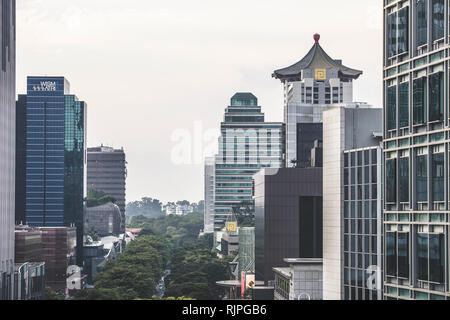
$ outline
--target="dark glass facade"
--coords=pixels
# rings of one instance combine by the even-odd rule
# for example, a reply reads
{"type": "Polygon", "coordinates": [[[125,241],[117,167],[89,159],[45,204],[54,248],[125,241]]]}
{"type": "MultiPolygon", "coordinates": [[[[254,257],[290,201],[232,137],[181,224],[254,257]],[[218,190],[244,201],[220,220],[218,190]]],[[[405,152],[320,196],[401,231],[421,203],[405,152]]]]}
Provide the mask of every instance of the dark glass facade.
{"type": "Polygon", "coordinates": [[[85,166],[86,104],[80,101],[73,95],[69,95],[69,84],[64,77],[29,77],[27,84],[27,119],[26,134],[27,138],[26,151],[26,223],[33,227],[49,227],[76,226],[79,255],[81,258],[83,233],[83,200],[85,187],[84,170],[85,166]]]}
{"type": "Polygon", "coordinates": [[[381,182],[378,176],[381,172],[381,149],[377,147],[363,150],[349,150],[344,153],[344,268],[344,300],[380,300],[382,293],[380,281],[382,266],[382,234],[381,211],[379,207],[379,194],[381,187],[381,182]],[[375,275],[375,279],[368,279],[375,275]]]}
{"type": "Polygon", "coordinates": [[[296,165],[300,168],[304,168],[311,167],[311,150],[313,149],[315,141],[318,140],[322,141],[323,137],[323,124],[319,123],[297,123],[297,161],[296,165]]]}
{"type": "Polygon", "coordinates": [[[255,189],[254,193],[256,222],[255,233],[255,270],[257,280],[268,282],[274,280],[273,267],[289,267],[284,261],[285,258],[322,258],[323,254],[323,233],[322,229],[323,223],[322,192],[322,168],[284,168],[279,170],[273,169],[266,169],[254,176],[255,189]]]}
{"type": "Polygon", "coordinates": [[[15,193],[16,197],[15,206],[15,219],[16,225],[25,224],[26,222],[26,162],[27,120],[26,114],[27,104],[27,95],[19,95],[16,105],[16,172],[15,176],[16,180],[16,189],[15,193]]]}

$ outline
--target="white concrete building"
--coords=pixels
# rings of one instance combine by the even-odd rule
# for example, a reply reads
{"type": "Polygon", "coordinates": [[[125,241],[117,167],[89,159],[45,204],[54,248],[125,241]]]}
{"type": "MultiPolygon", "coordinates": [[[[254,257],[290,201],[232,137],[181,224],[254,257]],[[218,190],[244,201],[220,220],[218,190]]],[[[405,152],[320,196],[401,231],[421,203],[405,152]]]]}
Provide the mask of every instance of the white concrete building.
{"type": "MultiPolygon", "coordinates": [[[[352,104],[331,106],[323,115],[323,271],[323,288],[324,300],[366,300],[366,283],[365,278],[369,267],[374,264],[381,267],[381,238],[382,234],[381,225],[381,151],[370,152],[362,149],[380,145],[382,128],[382,109],[363,104],[352,104]],[[351,156],[350,165],[348,162],[350,150],[358,157],[351,156]],[[375,164],[375,172],[371,164],[375,164]],[[377,245],[372,245],[374,240],[377,245]]],[[[369,299],[375,300],[373,292],[369,292],[369,299]]],[[[382,295],[375,292],[377,297],[382,295]]]]}

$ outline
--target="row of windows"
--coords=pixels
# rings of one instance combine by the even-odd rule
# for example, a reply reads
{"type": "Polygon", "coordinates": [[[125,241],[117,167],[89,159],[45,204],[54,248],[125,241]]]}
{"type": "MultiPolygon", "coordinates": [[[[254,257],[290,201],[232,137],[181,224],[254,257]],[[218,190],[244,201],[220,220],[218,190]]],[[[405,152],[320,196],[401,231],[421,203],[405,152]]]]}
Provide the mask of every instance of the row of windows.
{"type": "MultiPolygon", "coordinates": [[[[379,249],[378,242],[378,237],[376,236],[349,235],[348,235],[344,235],[344,251],[347,252],[370,253],[377,254],[379,249]],[[365,242],[367,241],[370,242],[371,247],[368,246],[364,247],[363,244],[370,244],[365,242]]],[[[373,263],[374,265],[377,263],[373,263]]],[[[373,233],[376,234],[376,232],[373,233]]],[[[376,227],[376,222],[375,225],[376,227]]]]}
{"type": "Polygon", "coordinates": [[[216,193],[219,194],[252,194],[252,190],[250,189],[251,190],[233,189],[216,189],[216,193]]]}
{"type": "MultiPolygon", "coordinates": [[[[415,180],[416,202],[428,202],[429,179],[430,181],[431,201],[438,202],[444,201],[444,183],[445,179],[444,174],[444,169],[445,165],[443,152],[430,155],[416,155],[415,160],[415,180]],[[428,165],[429,161],[431,168],[431,176],[428,180],[428,165]]],[[[402,202],[410,202],[410,196],[411,181],[410,174],[410,157],[404,157],[399,159],[387,159],[385,167],[386,173],[386,202],[391,203],[402,202]]]]}
{"type": "Polygon", "coordinates": [[[345,286],[344,289],[344,294],[345,300],[368,300],[366,301],[373,300],[378,300],[378,294],[376,290],[372,290],[366,289],[347,286],[345,286]]]}
{"type": "Polygon", "coordinates": [[[218,200],[252,200],[252,196],[216,196],[215,199],[218,200]]]}
{"type": "MultiPolygon", "coordinates": [[[[64,203],[64,199],[62,198],[46,198],[45,200],[46,205],[60,205],[64,203]]],[[[27,200],[27,204],[29,205],[42,204],[43,200],[42,198],[28,198],[27,200]]]]}
{"type": "Polygon", "coordinates": [[[354,167],[358,167],[372,165],[370,164],[375,165],[377,164],[377,149],[374,149],[370,150],[366,150],[354,152],[348,152],[344,153],[344,166],[345,168],[354,167]]]}
{"type": "MultiPolygon", "coordinates": [[[[419,47],[427,45],[429,41],[433,42],[444,38],[445,28],[445,5],[444,0],[417,0],[412,2],[416,7],[416,16],[412,18],[415,20],[415,33],[417,37],[415,45],[419,47]],[[428,21],[430,17],[431,39],[428,38],[428,21]]],[[[387,16],[387,54],[388,58],[405,53],[409,51],[409,32],[410,8],[411,7],[407,6],[397,11],[392,13],[387,16]]]]}
{"type": "Polygon", "coordinates": [[[352,187],[345,186],[344,189],[344,200],[348,201],[349,200],[362,200],[377,199],[378,197],[378,188],[377,184],[374,184],[370,185],[366,185],[350,186],[352,187]]]}
{"type": "MultiPolygon", "coordinates": [[[[378,266],[378,256],[375,254],[370,254],[368,250],[366,253],[350,253],[346,252],[344,255],[344,267],[345,272],[357,272],[362,271],[360,272],[366,273],[370,266],[378,266]]],[[[350,282],[350,278],[344,279],[344,283],[348,285],[357,285],[354,283],[350,282]]],[[[347,276],[348,278],[348,273],[347,276]]]]}
{"type": "MultiPolygon", "coordinates": [[[[413,87],[412,116],[413,125],[420,125],[428,122],[441,121],[444,119],[444,72],[437,72],[428,77],[423,77],[413,80],[413,87]]],[[[410,123],[410,101],[409,103],[410,86],[410,82],[404,82],[400,84],[388,87],[387,91],[386,112],[386,122],[387,130],[393,130],[400,128],[408,127],[410,123]]]]}
{"type": "Polygon", "coordinates": [[[374,201],[350,201],[352,202],[346,201],[344,203],[344,216],[347,220],[347,218],[364,218],[369,219],[367,218],[378,219],[377,200],[374,201]]]}
{"type": "Polygon", "coordinates": [[[367,166],[361,167],[348,169],[348,168],[344,169],[344,185],[349,186],[347,185],[366,184],[373,183],[377,183],[377,166],[367,166]]]}
{"type": "Polygon", "coordinates": [[[418,280],[427,282],[440,283],[444,283],[445,279],[445,234],[439,234],[417,233],[412,241],[415,243],[415,251],[410,251],[410,232],[386,232],[386,276],[397,277],[406,279],[410,279],[410,266],[414,260],[417,261],[416,276],[418,280]]]}
{"type": "Polygon", "coordinates": [[[378,225],[377,220],[373,219],[374,220],[368,219],[345,219],[344,222],[344,234],[348,234],[369,235],[372,234],[376,235],[378,230],[378,225]]]}

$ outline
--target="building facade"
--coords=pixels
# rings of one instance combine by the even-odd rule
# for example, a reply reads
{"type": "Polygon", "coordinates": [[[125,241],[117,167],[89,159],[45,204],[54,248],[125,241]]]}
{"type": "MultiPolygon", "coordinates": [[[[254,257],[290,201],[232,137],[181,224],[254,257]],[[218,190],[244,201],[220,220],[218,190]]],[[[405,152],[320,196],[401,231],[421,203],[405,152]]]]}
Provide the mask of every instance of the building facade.
{"type": "Polygon", "coordinates": [[[32,229],[26,226],[16,226],[15,235],[15,263],[21,264],[31,262],[42,262],[43,247],[42,240],[42,232],[37,229],[32,229]]]}
{"type": "Polygon", "coordinates": [[[8,300],[12,298],[13,279],[14,269],[14,224],[15,202],[15,132],[16,128],[15,119],[15,81],[16,77],[15,72],[16,48],[16,0],[9,1],[1,1],[0,6],[0,43],[0,119],[1,123],[0,128],[0,145],[1,149],[0,156],[0,244],[0,300],[8,300]]]}
{"type": "Polygon", "coordinates": [[[282,169],[265,169],[254,176],[255,221],[255,264],[256,280],[267,283],[274,280],[273,267],[289,267],[284,259],[291,257],[300,258],[322,258],[322,168],[284,168],[282,169]]]}
{"type": "Polygon", "coordinates": [[[76,228],[58,227],[45,227],[39,229],[42,233],[42,245],[43,250],[42,259],[45,263],[46,273],[46,284],[54,290],[64,293],[67,288],[67,277],[68,267],[77,264],[77,232],[76,228]]]}
{"type": "Polygon", "coordinates": [[[45,299],[45,289],[46,285],[45,278],[45,262],[34,262],[30,263],[29,262],[25,263],[15,263],[14,282],[14,300],[41,300],[45,299]]]}
{"type": "Polygon", "coordinates": [[[384,1],[384,146],[385,186],[384,193],[385,263],[384,290],[386,299],[400,299],[441,300],[450,298],[449,267],[449,137],[449,73],[449,2],[441,0],[417,0],[413,1],[384,1]]]}
{"type": "Polygon", "coordinates": [[[265,117],[258,105],[258,100],[252,93],[236,93],[231,99],[231,104],[225,111],[224,120],[221,124],[221,136],[219,140],[219,153],[216,157],[215,164],[215,202],[214,225],[215,231],[221,230],[224,226],[225,222],[233,211],[233,207],[245,205],[253,208],[252,189],[252,176],[263,168],[279,168],[283,166],[283,124],[265,122],[265,117]]]}
{"type": "Polygon", "coordinates": [[[116,204],[108,203],[103,205],[94,207],[88,207],[85,209],[84,220],[84,230],[85,234],[92,235],[96,235],[102,237],[113,235],[117,236],[123,233],[121,228],[124,224],[123,217],[121,213],[120,208],[116,204]]]}
{"type": "Polygon", "coordinates": [[[343,65],[341,60],[335,60],[328,56],[319,43],[320,35],[314,35],[315,44],[303,59],[291,66],[277,70],[273,73],[273,77],[280,80],[284,87],[284,119],[286,126],[285,156],[286,167],[309,167],[309,152],[313,147],[312,143],[316,140],[322,140],[322,114],[330,104],[341,103],[348,103],[353,101],[353,82],[361,75],[363,71],[354,70],[343,65]]]}
{"type": "Polygon", "coordinates": [[[239,275],[246,274],[255,274],[255,227],[239,227],[239,247],[238,251],[239,275]]]}
{"type": "Polygon", "coordinates": [[[363,104],[350,104],[331,107],[323,114],[324,121],[323,162],[323,243],[324,300],[382,300],[381,272],[382,266],[382,221],[381,206],[382,192],[381,155],[382,109],[363,104]]]}
{"type": "Polygon", "coordinates": [[[16,104],[16,161],[15,178],[16,182],[15,195],[16,199],[15,204],[15,223],[18,225],[26,223],[26,154],[27,134],[26,136],[27,122],[26,114],[27,106],[27,95],[19,95],[16,104]]]}
{"type": "Polygon", "coordinates": [[[205,187],[204,194],[205,199],[204,206],[204,233],[214,233],[214,206],[215,184],[215,157],[209,157],[205,159],[204,172],[204,189],[205,187]]]}
{"type": "Polygon", "coordinates": [[[83,201],[86,193],[85,183],[86,145],[86,115],[87,107],[85,102],[79,100],[75,95],[71,95],[69,82],[63,77],[28,77],[27,81],[26,114],[27,123],[26,128],[26,224],[35,227],[64,227],[77,226],[77,240],[80,260],[77,262],[82,263],[83,220],[83,201]]]}
{"type": "Polygon", "coordinates": [[[289,259],[283,259],[290,266],[285,268],[273,268],[275,276],[274,287],[274,300],[323,300],[323,264],[322,259],[289,259]]]}
{"type": "Polygon", "coordinates": [[[88,148],[87,152],[87,188],[103,192],[115,198],[117,206],[118,205],[121,211],[123,224],[121,227],[121,233],[125,233],[126,201],[126,187],[127,167],[126,156],[123,149],[116,149],[109,147],[101,146],[94,148],[88,148]]]}

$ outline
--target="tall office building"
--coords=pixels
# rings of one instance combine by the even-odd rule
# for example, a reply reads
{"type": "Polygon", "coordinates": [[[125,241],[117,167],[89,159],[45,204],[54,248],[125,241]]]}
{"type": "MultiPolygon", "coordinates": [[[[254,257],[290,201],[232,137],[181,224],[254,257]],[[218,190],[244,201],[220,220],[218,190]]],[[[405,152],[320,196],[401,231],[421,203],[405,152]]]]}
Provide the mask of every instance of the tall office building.
{"type": "Polygon", "coordinates": [[[335,60],[328,56],[319,43],[320,35],[316,34],[314,37],[315,43],[305,57],[293,65],[274,72],[273,77],[281,80],[284,86],[284,121],[286,125],[285,159],[287,167],[309,167],[310,161],[310,151],[313,147],[314,141],[322,139],[322,113],[330,104],[341,103],[348,103],[353,101],[353,80],[358,79],[362,72],[344,66],[341,60],[335,60]]]}
{"type": "Polygon", "coordinates": [[[382,268],[382,218],[381,203],[382,195],[381,150],[380,146],[382,134],[382,108],[374,108],[364,104],[349,104],[330,107],[323,115],[324,120],[323,163],[323,244],[324,300],[382,300],[381,274],[382,268]]]}
{"type": "Polygon", "coordinates": [[[215,180],[214,176],[215,172],[215,157],[209,157],[205,159],[204,174],[205,201],[204,210],[204,233],[214,233],[214,202],[215,180]]]}
{"type": "Polygon", "coordinates": [[[299,258],[322,258],[322,168],[314,168],[300,168],[264,169],[254,176],[254,194],[256,223],[255,232],[255,266],[256,280],[267,282],[275,280],[273,267],[290,267],[285,259],[290,257],[299,258]]]}
{"type": "Polygon", "coordinates": [[[252,190],[252,176],[263,168],[282,168],[283,146],[283,124],[265,122],[265,117],[258,105],[258,99],[251,93],[236,93],[231,99],[231,105],[225,110],[224,120],[221,124],[221,136],[219,140],[219,153],[216,157],[215,172],[215,217],[214,221],[215,231],[222,229],[234,206],[240,206],[244,202],[246,206],[253,207],[252,190]]]}
{"type": "Polygon", "coordinates": [[[384,1],[384,151],[385,181],[384,212],[385,234],[385,264],[384,289],[386,299],[450,299],[449,264],[449,147],[449,64],[449,2],[441,0],[412,0],[410,1],[384,1]]]}
{"type": "Polygon", "coordinates": [[[83,201],[85,194],[85,179],[86,113],[86,103],[78,100],[76,96],[71,94],[69,82],[63,77],[27,77],[26,114],[27,123],[26,128],[26,223],[33,227],[52,227],[77,226],[77,255],[78,263],[82,263],[83,225],[83,201]]]}
{"type": "Polygon", "coordinates": [[[15,202],[15,85],[16,31],[15,27],[16,23],[16,4],[15,0],[8,1],[4,0],[0,2],[0,25],[1,29],[0,36],[1,43],[0,52],[0,146],[0,241],[0,300],[7,300],[12,298],[13,279],[14,269],[14,224],[15,202]]]}
{"type": "Polygon", "coordinates": [[[126,160],[126,156],[123,148],[119,149],[115,149],[111,147],[99,146],[101,147],[88,148],[87,153],[87,186],[88,190],[94,190],[101,191],[115,198],[121,211],[122,217],[121,233],[125,233],[125,221],[126,199],[126,179],[127,175],[126,160]]]}

